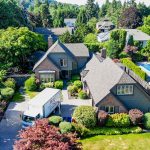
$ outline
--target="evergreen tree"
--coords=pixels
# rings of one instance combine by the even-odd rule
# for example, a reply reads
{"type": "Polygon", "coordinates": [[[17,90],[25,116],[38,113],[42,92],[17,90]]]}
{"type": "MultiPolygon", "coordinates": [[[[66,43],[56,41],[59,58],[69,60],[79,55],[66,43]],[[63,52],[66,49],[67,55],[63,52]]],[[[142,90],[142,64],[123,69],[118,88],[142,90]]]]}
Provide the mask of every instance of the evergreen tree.
{"type": "Polygon", "coordinates": [[[96,1],[94,0],[87,0],[86,9],[87,20],[89,20],[93,17],[96,17],[97,11],[98,11],[94,2],[96,1]]]}
{"type": "Polygon", "coordinates": [[[46,4],[42,4],[40,7],[40,13],[42,21],[43,26],[46,27],[51,27],[52,25],[52,19],[48,9],[48,5],[46,4]]]}
{"type": "Polygon", "coordinates": [[[134,46],[134,40],[133,35],[130,35],[129,38],[127,45],[134,46]]]}
{"type": "Polygon", "coordinates": [[[88,23],[87,22],[86,10],[84,9],[80,9],[80,11],[77,17],[76,24],[78,26],[80,24],[88,23]]]}

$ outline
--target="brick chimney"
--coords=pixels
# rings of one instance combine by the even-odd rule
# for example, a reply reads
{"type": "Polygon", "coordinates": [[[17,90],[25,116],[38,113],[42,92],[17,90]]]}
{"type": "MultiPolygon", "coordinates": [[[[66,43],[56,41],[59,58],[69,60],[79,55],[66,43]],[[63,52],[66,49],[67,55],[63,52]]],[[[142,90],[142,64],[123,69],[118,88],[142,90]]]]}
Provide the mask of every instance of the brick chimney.
{"type": "Polygon", "coordinates": [[[48,37],[48,48],[50,48],[53,44],[53,39],[51,35],[48,37]]]}
{"type": "Polygon", "coordinates": [[[101,56],[102,58],[106,58],[106,49],[104,48],[102,49],[101,50],[101,56]]]}

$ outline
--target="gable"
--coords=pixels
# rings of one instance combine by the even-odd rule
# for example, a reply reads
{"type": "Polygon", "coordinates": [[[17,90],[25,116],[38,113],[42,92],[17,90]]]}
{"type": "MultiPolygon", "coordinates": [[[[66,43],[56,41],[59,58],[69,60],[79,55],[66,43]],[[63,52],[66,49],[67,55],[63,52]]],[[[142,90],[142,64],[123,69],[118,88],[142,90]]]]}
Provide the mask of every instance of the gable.
{"type": "Polygon", "coordinates": [[[38,71],[41,70],[50,70],[59,71],[59,69],[47,56],[35,69],[34,71],[36,72],[38,69],[38,71]]]}

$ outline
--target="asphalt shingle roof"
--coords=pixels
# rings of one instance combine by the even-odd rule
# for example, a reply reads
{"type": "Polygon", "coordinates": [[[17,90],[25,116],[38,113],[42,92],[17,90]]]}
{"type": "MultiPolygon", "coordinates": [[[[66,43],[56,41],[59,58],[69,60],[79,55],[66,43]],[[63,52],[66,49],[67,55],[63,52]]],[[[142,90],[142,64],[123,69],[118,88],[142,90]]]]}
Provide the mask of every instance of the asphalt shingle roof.
{"type": "MultiPolygon", "coordinates": [[[[76,58],[77,57],[89,57],[89,52],[87,47],[82,43],[76,43],[62,44],[61,42],[57,41],[48,49],[48,50],[45,54],[35,65],[33,69],[34,70],[45,58],[49,58],[48,55],[54,53],[67,53],[69,57],[70,56],[73,60],[77,61],[76,58]]],[[[52,63],[55,64],[56,67],[60,69],[54,62],[52,63]]]]}
{"type": "Polygon", "coordinates": [[[127,74],[125,74],[123,70],[118,66],[109,58],[107,58],[101,62],[99,60],[96,56],[97,55],[93,55],[92,59],[88,62],[84,70],[89,70],[85,77],[83,79],[87,84],[89,88],[92,95],[93,99],[95,103],[95,105],[99,103],[103,98],[109,94],[111,89],[117,84],[125,82],[126,83],[129,81],[129,82],[133,82],[132,78],[130,78],[127,74]],[[129,79],[127,78],[129,77],[129,79]]]}

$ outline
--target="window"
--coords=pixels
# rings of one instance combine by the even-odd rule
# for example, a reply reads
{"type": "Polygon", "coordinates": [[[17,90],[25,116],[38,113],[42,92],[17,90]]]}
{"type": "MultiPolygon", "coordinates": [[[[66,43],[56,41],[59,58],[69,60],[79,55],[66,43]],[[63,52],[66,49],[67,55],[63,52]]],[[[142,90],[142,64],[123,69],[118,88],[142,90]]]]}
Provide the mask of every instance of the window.
{"type": "Polygon", "coordinates": [[[40,79],[41,81],[46,83],[50,82],[54,82],[55,75],[51,73],[52,74],[48,73],[42,73],[44,74],[40,74],[40,79]]]}
{"type": "Polygon", "coordinates": [[[67,60],[65,59],[60,59],[60,66],[62,67],[66,67],[67,65],[67,60]]]}
{"type": "Polygon", "coordinates": [[[111,114],[114,113],[114,106],[105,106],[105,110],[106,112],[111,114]]]}
{"type": "Polygon", "coordinates": [[[117,88],[117,95],[132,95],[133,93],[133,85],[118,85],[117,88]]]}

